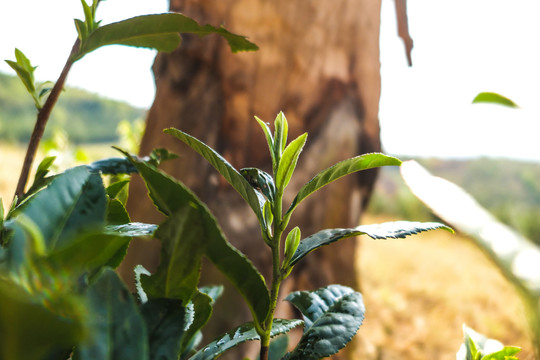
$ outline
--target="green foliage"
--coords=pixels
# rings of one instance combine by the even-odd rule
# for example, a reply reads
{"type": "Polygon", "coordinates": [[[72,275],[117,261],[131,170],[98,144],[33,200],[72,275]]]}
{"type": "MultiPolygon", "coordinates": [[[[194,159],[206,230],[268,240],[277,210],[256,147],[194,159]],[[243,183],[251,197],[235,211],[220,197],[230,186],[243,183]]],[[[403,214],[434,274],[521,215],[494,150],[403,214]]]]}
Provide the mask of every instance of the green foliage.
{"type": "Polygon", "coordinates": [[[201,26],[195,20],[178,13],[159,14],[139,16],[118,22],[98,27],[99,23],[90,25],[94,20],[94,14],[83,23],[80,19],[76,22],[81,42],[80,49],[73,57],[74,62],[87,54],[103,46],[110,45],[123,45],[155,49],[159,51],[170,52],[176,49],[181,41],[180,33],[191,33],[203,36],[214,33],[220,35],[226,39],[233,52],[258,50],[257,46],[249,41],[244,37],[231,33],[222,27],[217,28],[210,25],[201,26]]]}
{"type": "Polygon", "coordinates": [[[487,103],[496,104],[508,107],[514,108],[518,108],[518,105],[511,100],[506,97],[496,93],[490,92],[482,92],[475,97],[472,102],[475,103],[487,103]]]}
{"type": "MultiPolygon", "coordinates": [[[[295,264],[306,255],[317,248],[347,237],[366,234],[375,238],[399,238],[422,231],[440,228],[452,229],[438,223],[416,223],[398,222],[389,224],[365,226],[352,229],[324,230],[301,241],[300,229],[295,228],[286,236],[284,254],[281,260],[282,234],[289,221],[293,211],[300,202],[315,191],[344,176],[358,171],[386,165],[400,165],[400,160],[380,154],[369,154],[343,161],[317,174],[312,180],[302,187],[286,213],[282,213],[283,194],[292,176],[307,136],[303,134],[287,145],[288,124],[284,115],[279,113],[274,123],[275,130],[273,137],[268,125],[256,118],[265,134],[273,163],[273,175],[256,168],[245,168],[239,172],[218,153],[200,141],[177,129],[166,129],[165,133],[175,136],[201,155],[225,178],[250,206],[259,220],[263,240],[271,248],[273,263],[273,274],[269,292],[256,290],[270,295],[270,301],[266,316],[262,316],[248,297],[244,296],[250,305],[254,321],[217,340],[194,357],[198,359],[213,359],[230,347],[247,340],[261,339],[261,355],[267,357],[270,339],[274,334],[273,313],[276,307],[280,284],[291,272],[295,264]],[[230,334],[243,334],[236,337],[230,334]]],[[[312,297],[330,291],[344,292],[323,310],[324,314],[314,319],[307,318],[307,329],[296,350],[284,357],[292,359],[308,358],[319,359],[333,354],[346,345],[358,329],[363,319],[364,307],[361,295],[347,288],[336,287],[327,289],[321,289],[313,293],[298,293],[299,298],[311,299],[311,309],[321,302],[312,297]],[[339,328],[339,333],[333,330],[339,328]]],[[[157,206],[170,216],[181,201],[164,201],[174,197],[176,192],[168,191],[166,183],[149,186],[150,194],[157,206]]],[[[235,284],[238,290],[255,292],[251,285],[249,290],[242,287],[245,283],[235,284]]],[[[235,262],[226,262],[228,266],[219,269],[226,274],[235,262]]],[[[217,259],[226,253],[221,250],[214,260],[208,256],[219,267],[217,259]]],[[[190,198],[194,201],[192,196],[182,196],[184,202],[190,198]]],[[[143,169],[139,168],[141,175],[145,177],[143,169]]],[[[239,257],[236,262],[247,261],[239,257]]],[[[213,251],[219,247],[212,246],[213,251]]]]}
{"type": "Polygon", "coordinates": [[[464,342],[459,351],[456,357],[457,360],[515,360],[519,359],[515,355],[521,351],[521,348],[510,346],[505,346],[497,340],[489,339],[483,335],[464,325],[463,327],[464,337],[464,342]]]}
{"type": "MultiPolygon", "coordinates": [[[[399,238],[422,231],[447,227],[437,223],[396,223],[344,229],[323,230],[301,241],[301,231],[296,226],[282,239],[294,209],[310,194],[345,175],[375,167],[400,164],[400,160],[380,154],[368,154],[343,161],[321,172],[301,188],[287,211],[283,213],[283,197],[307,139],[306,133],[287,144],[288,124],[283,113],[279,113],[274,123],[274,135],[265,123],[257,119],[265,134],[272,161],[272,174],[253,168],[237,170],[214,150],[194,137],[175,129],[165,130],[198,152],[225,178],[250,206],[260,223],[262,237],[270,252],[273,274],[269,285],[249,259],[228,241],[208,208],[186,187],[157,168],[160,162],[177,156],[163,149],[156,149],[149,157],[139,158],[120,150],[126,157],[100,160],[89,165],[75,167],[53,176],[48,176],[54,160],[51,156],[43,160],[28,192],[24,192],[26,177],[22,175],[13,204],[6,217],[2,212],[0,248],[0,353],[3,359],[109,359],[113,360],[215,359],[229,349],[247,341],[260,340],[262,360],[273,359],[320,359],[335,354],[350,341],[362,323],[365,310],[361,294],[347,287],[333,285],[313,291],[298,291],[286,298],[302,312],[304,320],[274,319],[281,283],[287,278],[299,260],[317,248],[354,235],[366,234],[374,238],[399,238]],[[197,288],[204,256],[231,281],[249,307],[253,320],[234,329],[199,350],[202,328],[212,315],[212,305],[221,292],[219,287],[197,288]],[[137,294],[133,297],[114,270],[122,260],[132,237],[153,236],[162,242],[160,263],[153,275],[140,266],[135,268],[137,294]],[[137,172],[145,183],[152,202],[167,218],[159,225],[132,222],[125,208],[129,175],[137,172]],[[270,351],[270,339],[303,324],[305,328],[299,343],[291,353],[285,353],[286,341],[276,342],[270,351]],[[107,189],[104,184],[105,176],[111,176],[107,189]]],[[[93,0],[90,5],[81,0],[85,20],[75,20],[78,37],[64,71],[42,108],[41,100],[45,93],[33,81],[34,68],[21,51],[16,51],[16,62],[7,62],[15,69],[38,109],[37,128],[44,127],[71,65],[99,47],[114,44],[152,48],[162,51],[173,51],[181,41],[180,32],[201,35],[218,34],[227,40],[233,52],[257,49],[246,38],[209,25],[202,26],[184,15],[171,13],[141,16],[102,26],[95,16],[100,0],[93,0]]]]}
{"type": "Polygon", "coordinates": [[[32,66],[29,59],[19,49],[15,49],[15,53],[16,61],[5,60],[6,62],[11,68],[15,70],[19,78],[22,82],[28,92],[33,98],[35,107],[39,110],[43,107],[43,98],[48,94],[51,89],[49,83],[37,84],[35,83],[34,72],[37,67],[32,66]]]}
{"type": "Polygon", "coordinates": [[[297,291],[288,295],[286,299],[302,312],[304,319],[304,332],[296,348],[283,358],[288,360],[299,359],[315,360],[324,358],[335,354],[351,340],[363,322],[365,310],[361,294],[347,287],[338,285],[332,285],[313,291],[297,291]]]}
{"type": "MultiPolygon", "coordinates": [[[[256,326],[252,323],[246,323],[230,331],[212,342],[197,352],[190,360],[214,360],[228,350],[247,341],[260,340],[260,336],[256,330],[256,326]]],[[[274,319],[271,334],[272,337],[289,332],[292,329],[303,324],[301,320],[274,319]]]]}

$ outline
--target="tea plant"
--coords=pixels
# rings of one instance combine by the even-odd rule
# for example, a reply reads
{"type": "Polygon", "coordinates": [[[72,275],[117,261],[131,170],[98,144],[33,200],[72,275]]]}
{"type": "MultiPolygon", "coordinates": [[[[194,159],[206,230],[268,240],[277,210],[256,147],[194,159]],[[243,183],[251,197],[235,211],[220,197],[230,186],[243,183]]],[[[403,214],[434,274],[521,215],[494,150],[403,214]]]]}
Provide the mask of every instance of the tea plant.
{"type": "MultiPolygon", "coordinates": [[[[324,229],[301,240],[301,229],[295,227],[286,233],[292,213],[303,200],[324,186],[348,174],[381,166],[401,165],[398,159],[381,154],[367,154],[342,161],[320,172],[301,188],[288,208],[283,208],[283,197],[307,138],[306,132],[287,144],[288,122],[281,112],[274,121],[274,132],[260,119],[256,119],[265,135],[272,161],[272,175],[254,167],[237,170],[215,151],[195,138],[179,130],[172,128],[164,131],[181,140],[205,158],[233,187],[251,207],[260,224],[261,236],[269,250],[272,261],[272,274],[271,283],[266,285],[264,278],[251,264],[247,258],[232,247],[218,230],[209,231],[212,223],[205,207],[199,204],[201,211],[199,223],[204,223],[208,236],[193,237],[191,246],[185,238],[182,243],[191,250],[178,255],[186,257],[184,261],[199,262],[203,255],[211,261],[228,277],[245,299],[254,321],[243,325],[211,343],[195,355],[193,359],[213,359],[231,347],[248,340],[259,339],[261,344],[260,359],[267,359],[271,337],[286,332],[302,323],[295,320],[280,320],[274,318],[280,285],[290,274],[296,264],[312,251],[342,239],[365,234],[375,239],[400,238],[423,231],[447,227],[438,223],[394,222],[376,225],[365,225],[347,229],[324,229]]],[[[353,336],[363,321],[364,309],[361,295],[347,287],[333,285],[311,292],[306,291],[294,292],[286,297],[304,316],[304,333],[296,348],[285,355],[283,359],[318,359],[332,355],[344,347],[353,336]]],[[[158,209],[170,217],[180,210],[184,219],[185,211],[193,212],[193,204],[184,205],[186,209],[177,209],[182,200],[171,199],[172,193],[160,194],[170,180],[157,180],[155,172],[149,172],[147,164],[135,162],[137,168],[149,187],[150,195],[158,209]]],[[[181,277],[193,279],[192,290],[199,273],[197,267],[192,267],[181,277]]],[[[194,217],[189,224],[197,223],[194,217]]]]}
{"type": "Polygon", "coordinates": [[[56,175],[48,175],[55,158],[45,158],[38,167],[32,185],[25,191],[29,169],[49,115],[60,93],[71,66],[91,51],[108,44],[149,47],[164,51],[174,50],[180,41],[179,31],[202,35],[217,33],[227,39],[233,51],[257,49],[243,37],[208,25],[202,26],[179,13],[142,16],[103,26],[96,19],[97,0],[90,5],[82,0],[86,20],[75,20],[78,36],[60,78],[52,87],[36,85],[33,76],[34,68],[21,51],[16,50],[16,61],[9,62],[33,98],[39,112],[12,207],[5,213],[0,205],[0,358],[8,360],[23,359],[142,359],[214,359],[242,342],[260,340],[260,359],[276,358],[289,359],[319,359],[336,353],[350,341],[362,323],[365,311],[361,294],[347,287],[332,285],[313,291],[295,291],[285,298],[303,313],[303,320],[274,318],[281,283],[288,277],[296,264],[312,251],[342,239],[365,234],[375,239],[400,238],[423,231],[447,227],[438,223],[397,222],[343,229],[325,229],[302,239],[301,228],[287,230],[293,211],[313,192],[348,174],[381,166],[401,165],[398,159],[381,154],[367,154],[343,161],[319,173],[300,189],[288,208],[283,208],[283,197],[307,138],[305,133],[287,144],[288,126],[285,116],[280,113],[275,120],[273,134],[267,124],[257,119],[266,137],[272,161],[272,174],[253,168],[237,170],[215,151],[200,141],[176,129],[165,130],[186,143],[208,160],[246,201],[259,221],[261,232],[261,252],[266,247],[272,260],[272,277],[269,285],[246,256],[228,242],[210,211],[189,189],[157,168],[160,162],[175,157],[165,150],[156,150],[148,158],[139,158],[123,151],[125,158],[112,158],[73,168],[56,175]],[[221,287],[198,288],[202,257],[209,260],[226,275],[246,301],[253,319],[199,349],[201,330],[211,316],[213,304],[221,292],[221,287]],[[155,237],[163,243],[159,266],[153,275],[140,266],[136,266],[137,292],[132,296],[114,270],[122,260],[132,237],[155,237]],[[159,225],[131,222],[125,206],[129,175],[136,172],[144,179],[155,207],[168,217],[159,225]],[[288,353],[282,337],[270,347],[270,339],[303,324],[305,332],[294,349],[288,353]],[[109,186],[105,186],[103,177],[108,177],[109,186]]]}

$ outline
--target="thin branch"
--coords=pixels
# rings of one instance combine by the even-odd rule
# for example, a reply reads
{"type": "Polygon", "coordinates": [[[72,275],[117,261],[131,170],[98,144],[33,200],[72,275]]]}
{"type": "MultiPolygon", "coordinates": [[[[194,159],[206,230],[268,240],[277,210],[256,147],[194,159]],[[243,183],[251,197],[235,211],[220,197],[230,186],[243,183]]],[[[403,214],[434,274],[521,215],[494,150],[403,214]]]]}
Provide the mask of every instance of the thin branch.
{"type": "Polygon", "coordinates": [[[69,57],[57,81],[51,91],[44,105],[38,112],[36,123],[30,139],[15,193],[15,196],[21,198],[24,192],[32,165],[40,142],[44,133],[47,122],[63,88],[69,72],[73,63],[72,58],[74,54],[78,52],[80,44],[79,38],[77,39],[73,46],[69,57]]]}

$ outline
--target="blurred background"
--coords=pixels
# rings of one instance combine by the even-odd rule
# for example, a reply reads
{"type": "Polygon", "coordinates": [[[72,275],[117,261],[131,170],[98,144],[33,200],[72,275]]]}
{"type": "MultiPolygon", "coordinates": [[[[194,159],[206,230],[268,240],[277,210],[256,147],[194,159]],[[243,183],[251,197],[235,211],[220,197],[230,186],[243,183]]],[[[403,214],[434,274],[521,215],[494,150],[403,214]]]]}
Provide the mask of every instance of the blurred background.
{"type": "MultiPolygon", "coordinates": [[[[409,30],[414,42],[411,68],[407,64],[403,43],[398,36],[394,0],[383,0],[381,9],[380,54],[382,84],[379,115],[382,145],[385,152],[403,159],[416,159],[433,173],[457,183],[470,193],[499,219],[540,244],[540,144],[538,140],[540,112],[540,42],[539,2],[533,1],[484,0],[443,2],[408,1],[409,30]],[[472,104],[473,97],[484,91],[496,92],[513,100],[520,108],[513,109],[491,104],[472,104]]],[[[363,332],[360,353],[364,358],[393,359],[453,359],[461,339],[461,324],[465,323],[506,343],[524,347],[525,357],[533,356],[523,309],[513,289],[468,239],[460,235],[451,236],[439,233],[397,242],[376,242],[364,240],[359,261],[369,314],[363,332]]],[[[41,152],[59,155],[59,167],[115,154],[110,148],[113,143],[135,150],[144,126],[145,115],[154,98],[155,88],[151,68],[156,52],[122,47],[109,47],[97,51],[75,65],[68,79],[68,86],[51,118],[41,152]]],[[[55,80],[76,36],[72,18],[83,18],[80,2],[71,0],[39,1],[0,3],[0,59],[14,59],[14,48],[20,48],[37,68],[35,75],[39,81],[55,80]]],[[[0,66],[0,194],[5,206],[12,198],[26,145],[32,129],[35,115],[33,102],[8,65],[2,62],[0,66]]],[[[399,219],[412,220],[435,220],[434,215],[411,194],[396,169],[384,169],[380,174],[365,222],[399,219]]],[[[169,8],[167,0],[109,0],[100,5],[99,13],[105,24],[140,14],[164,12],[169,8]]]]}

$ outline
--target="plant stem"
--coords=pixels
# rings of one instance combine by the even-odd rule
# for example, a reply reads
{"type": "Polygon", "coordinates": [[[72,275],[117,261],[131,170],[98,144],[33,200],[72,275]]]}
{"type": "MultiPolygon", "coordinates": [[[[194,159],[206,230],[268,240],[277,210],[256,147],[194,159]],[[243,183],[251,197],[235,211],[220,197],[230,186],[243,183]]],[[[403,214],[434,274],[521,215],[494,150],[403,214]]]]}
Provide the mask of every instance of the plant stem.
{"type": "Polygon", "coordinates": [[[279,295],[279,290],[282,279],[283,280],[280,267],[280,260],[281,238],[283,233],[282,224],[282,208],[283,192],[278,190],[274,204],[274,229],[271,243],[272,257],[272,282],[270,296],[270,307],[269,312],[265,321],[264,328],[265,334],[260,334],[261,340],[260,360],[268,360],[268,351],[270,340],[270,335],[276,307],[279,295]]]}
{"type": "Polygon", "coordinates": [[[16,189],[15,196],[20,198],[24,194],[24,190],[27,183],[29,174],[41,139],[52,110],[56,103],[63,88],[69,72],[73,64],[72,57],[74,54],[78,52],[80,44],[79,39],[77,39],[73,46],[69,57],[57,81],[51,91],[45,103],[41,109],[39,109],[35,126],[30,139],[16,189]]]}

